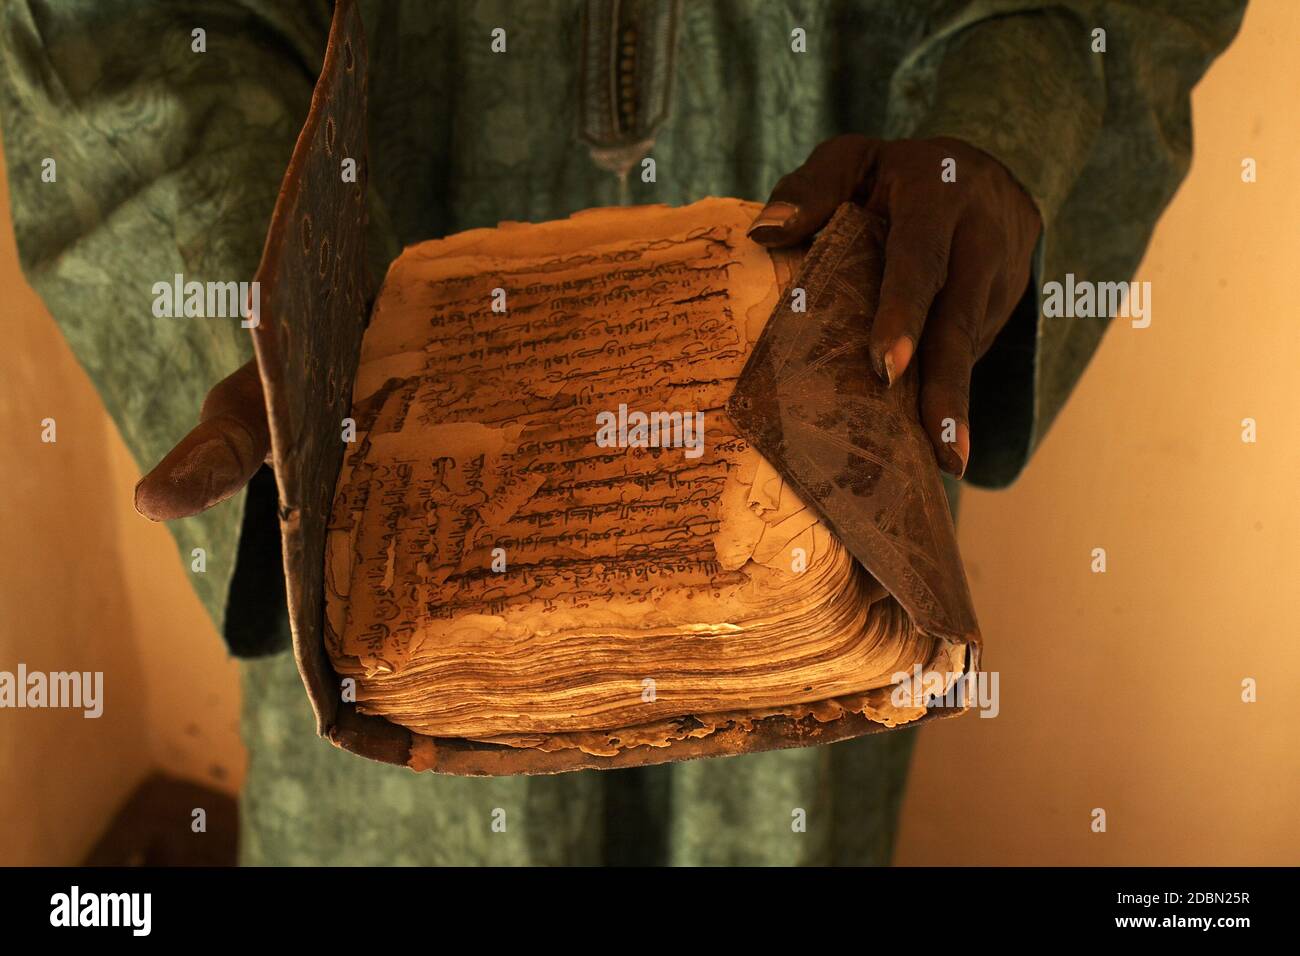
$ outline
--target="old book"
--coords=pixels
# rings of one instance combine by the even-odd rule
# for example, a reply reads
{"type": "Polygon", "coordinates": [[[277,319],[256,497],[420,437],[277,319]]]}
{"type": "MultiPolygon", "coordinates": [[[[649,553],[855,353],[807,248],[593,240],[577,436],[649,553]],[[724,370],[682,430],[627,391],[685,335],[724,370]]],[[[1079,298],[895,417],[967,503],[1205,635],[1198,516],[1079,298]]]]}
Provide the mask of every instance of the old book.
{"type": "Polygon", "coordinates": [[[865,327],[879,284],[879,222],[846,205],[805,255],[774,258],[743,236],[757,206],[718,198],[685,207],[593,210],[556,223],[503,225],[414,246],[393,263],[372,310],[365,297],[365,43],[354,4],[340,2],[309,116],[289,164],[259,270],[262,310],[253,334],[271,428],[295,654],[323,736],[354,753],[420,770],[466,774],[543,773],[617,767],[825,743],[962,711],[898,692],[900,674],[969,675],[977,665],[979,640],[933,456],[916,421],[914,374],[887,391],[866,368],[865,327]],[[356,161],[357,181],[338,176],[340,156],[356,161]],[[793,287],[806,294],[807,312],[793,307],[793,287]]]}
{"type": "Polygon", "coordinates": [[[661,743],[675,719],[807,704],[836,699],[889,727],[915,720],[925,708],[891,704],[889,688],[915,667],[957,675],[964,668],[965,644],[921,633],[766,460],[739,435],[723,408],[782,290],[769,253],[744,236],[759,207],[733,200],[705,200],[684,208],[601,209],[545,225],[505,224],[411,247],[390,268],[363,341],[353,398],[356,432],[339,475],[326,552],[326,636],[334,670],[355,680],[358,706],[422,734],[608,752],[633,740],[661,743]]]}

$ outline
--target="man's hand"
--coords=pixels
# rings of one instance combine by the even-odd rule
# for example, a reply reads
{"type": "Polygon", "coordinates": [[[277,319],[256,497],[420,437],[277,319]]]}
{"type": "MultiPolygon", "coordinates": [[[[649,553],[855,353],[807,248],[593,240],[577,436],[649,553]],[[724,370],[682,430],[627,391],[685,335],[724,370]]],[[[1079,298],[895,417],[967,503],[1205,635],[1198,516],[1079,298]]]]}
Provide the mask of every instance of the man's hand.
{"type": "Polygon", "coordinates": [[[269,456],[270,440],[261,384],[255,362],[251,361],[211,388],[200,411],[200,422],[135,487],[135,506],[138,512],[155,521],[168,520],[197,514],[229,498],[241,489],[269,456]]]}
{"type": "Polygon", "coordinates": [[[754,241],[777,248],[802,242],[823,226],[842,202],[856,201],[889,222],[878,310],[872,322],[870,352],[877,374],[889,384],[898,379],[916,354],[920,363],[920,415],[942,467],[959,478],[964,474],[970,451],[968,407],[972,365],[985,353],[1026,289],[1041,222],[1034,203],[1002,165],[985,153],[955,139],[880,141],[846,134],[818,145],[802,167],[781,178],[749,232],[754,241]],[[955,160],[955,182],[945,182],[941,176],[946,160],[955,160]],[[945,418],[957,422],[949,443],[943,440],[945,418]]]}

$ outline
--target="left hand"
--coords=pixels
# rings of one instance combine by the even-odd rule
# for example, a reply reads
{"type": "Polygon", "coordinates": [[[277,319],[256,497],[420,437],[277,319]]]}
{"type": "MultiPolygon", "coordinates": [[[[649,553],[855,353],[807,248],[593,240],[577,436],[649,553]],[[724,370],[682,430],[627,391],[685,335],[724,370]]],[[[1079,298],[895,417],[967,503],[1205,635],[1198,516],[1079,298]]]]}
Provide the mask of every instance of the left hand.
{"type": "Polygon", "coordinates": [[[882,286],[870,338],[870,355],[877,374],[891,386],[919,355],[921,421],[933,443],[940,466],[960,479],[970,457],[969,394],[972,367],[990,346],[1026,289],[1041,222],[1035,203],[997,160],[964,142],[949,138],[885,141],[845,134],[817,145],[803,166],[780,179],[749,232],[754,240],[771,248],[798,244],[820,229],[843,201],[856,201],[888,221],[882,286]],[[941,175],[946,160],[955,160],[955,181],[945,182],[941,175]],[[955,421],[955,428],[944,429],[945,420],[955,421]]]}

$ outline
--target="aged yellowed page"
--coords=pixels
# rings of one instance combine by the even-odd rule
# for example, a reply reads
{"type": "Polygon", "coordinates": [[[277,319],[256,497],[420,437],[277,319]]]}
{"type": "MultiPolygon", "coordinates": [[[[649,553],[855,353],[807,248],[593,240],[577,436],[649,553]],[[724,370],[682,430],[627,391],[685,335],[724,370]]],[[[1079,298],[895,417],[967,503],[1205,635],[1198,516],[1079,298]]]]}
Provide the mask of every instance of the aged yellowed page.
{"type": "Polygon", "coordinates": [[[356,434],[339,480],[327,554],[327,617],[331,656],[339,673],[357,678],[359,706],[434,737],[562,734],[647,724],[675,716],[806,703],[888,686],[893,675],[948,651],[914,632],[901,613],[769,465],[737,435],[722,409],[780,291],[769,254],[743,235],[757,208],[734,200],[707,200],[688,207],[595,210],[553,223],[480,230],[410,248],[391,268],[365,337],[354,399],[356,434]]]}

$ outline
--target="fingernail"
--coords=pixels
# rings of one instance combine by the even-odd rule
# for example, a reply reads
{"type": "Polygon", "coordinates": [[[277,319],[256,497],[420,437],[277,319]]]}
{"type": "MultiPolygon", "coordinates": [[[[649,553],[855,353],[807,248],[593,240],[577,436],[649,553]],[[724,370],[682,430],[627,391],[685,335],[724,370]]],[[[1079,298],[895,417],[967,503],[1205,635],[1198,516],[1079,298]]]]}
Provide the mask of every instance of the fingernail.
{"type": "Polygon", "coordinates": [[[898,376],[902,374],[911,358],[914,350],[913,343],[909,337],[903,335],[884,354],[883,361],[885,372],[885,379],[888,385],[892,386],[898,376]]]}
{"type": "Polygon", "coordinates": [[[152,497],[146,484],[147,476],[141,478],[135,486],[133,496],[134,507],[138,514],[151,520],[158,520],[152,497]]]}
{"type": "Polygon", "coordinates": [[[789,225],[798,213],[798,207],[792,204],[784,202],[774,202],[764,206],[747,231],[747,236],[754,237],[759,230],[769,230],[774,231],[782,229],[789,225]]]}
{"type": "Polygon", "coordinates": [[[947,469],[957,480],[963,479],[969,457],[970,443],[969,427],[964,423],[958,423],[955,436],[955,441],[949,445],[949,453],[950,463],[947,469]]]}

